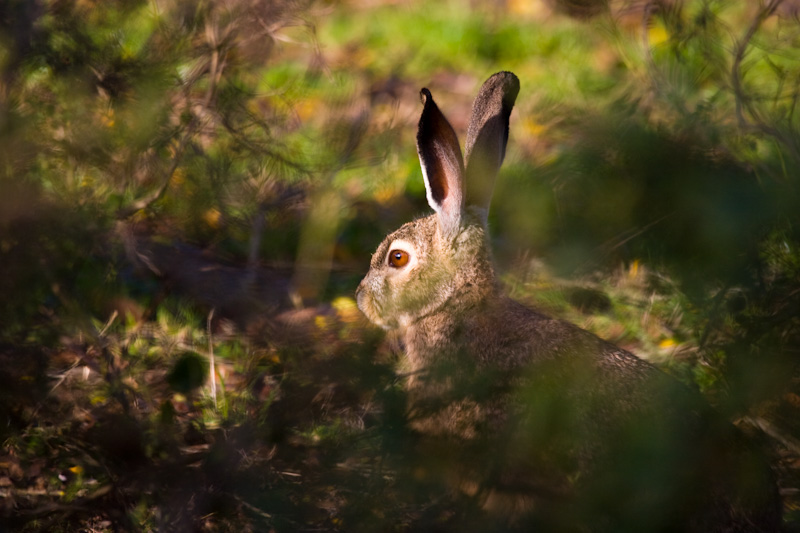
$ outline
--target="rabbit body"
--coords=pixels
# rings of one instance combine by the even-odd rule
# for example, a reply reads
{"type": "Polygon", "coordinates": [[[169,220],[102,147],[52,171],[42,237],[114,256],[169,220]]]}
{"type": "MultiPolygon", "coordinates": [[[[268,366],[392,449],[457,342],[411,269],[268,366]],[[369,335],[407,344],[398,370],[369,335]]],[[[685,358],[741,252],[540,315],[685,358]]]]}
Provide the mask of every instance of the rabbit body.
{"type": "Polygon", "coordinates": [[[482,488],[530,493],[534,502],[527,510],[559,509],[574,522],[549,522],[554,530],[630,531],[763,532],[780,530],[780,503],[770,468],[733,426],[720,419],[700,397],[648,363],[574,325],[543,315],[505,296],[493,269],[486,219],[494,181],[504,156],[510,115],[520,85],[515,75],[501,71],[485,82],[475,102],[467,138],[465,167],[456,135],[426,89],[421,92],[424,106],[416,140],[429,202],[435,214],[407,223],[384,239],[372,258],[369,271],[357,290],[358,306],[373,323],[401,333],[406,354],[410,418],[418,431],[457,443],[480,443],[486,453],[467,467],[482,488]]]}

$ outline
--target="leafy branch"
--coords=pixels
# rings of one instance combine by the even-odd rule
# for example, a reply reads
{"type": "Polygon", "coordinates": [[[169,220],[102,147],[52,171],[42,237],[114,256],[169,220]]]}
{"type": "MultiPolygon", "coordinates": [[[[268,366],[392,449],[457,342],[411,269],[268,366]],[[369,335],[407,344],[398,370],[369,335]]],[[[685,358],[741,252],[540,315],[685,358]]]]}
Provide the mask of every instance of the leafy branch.
{"type": "Polygon", "coordinates": [[[797,136],[790,132],[786,132],[762,117],[759,111],[752,103],[752,97],[744,90],[743,81],[742,64],[756,34],[763,24],[769,17],[773,16],[784,0],[770,0],[761,6],[743,36],[735,44],[730,76],[731,84],[735,98],[735,111],[739,125],[746,131],[763,133],[774,138],[784,146],[796,160],[800,162],[800,149],[797,144],[797,136]]]}
{"type": "MultiPolygon", "coordinates": [[[[164,174],[159,186],[148,195],[119,210],[116,215],[117,220],[126,219],[141,210],[146,209],[165,195],[174,174],[181,162],[185,149],[196,133],[201,125],[200,113],[204,110],[209,110],[214,97],[225,66],[225,57],[227,53],[226,43],[227,39],[220,39],[219,27],[216,22],[210,22],[206,24],[205,33],[206,41],[211,50],[211,54],[207,70],[203,69],[195,79],[186,83],[185,97],[191,115],[174,150],[169,168],[164,174]],[[189,91],[203,73],[207,73],[208,85],[206,92],[197,112],[191,112],[191,98],[189,91]]],[[[226,28],[225,36],[229,35],[230,29],[226,28]]]]}

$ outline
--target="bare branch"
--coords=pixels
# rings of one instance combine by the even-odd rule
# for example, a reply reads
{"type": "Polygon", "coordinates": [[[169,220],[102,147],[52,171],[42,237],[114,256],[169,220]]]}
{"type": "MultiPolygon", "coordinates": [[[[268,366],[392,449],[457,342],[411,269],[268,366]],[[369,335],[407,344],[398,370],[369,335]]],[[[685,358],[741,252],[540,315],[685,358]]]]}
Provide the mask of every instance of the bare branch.
{"type": "MultiPolygon", "coordinates": [[[[120,220],[128,218],[137,212],[148,207],[163,197],[167,190],[172,178],[180,163],[186,147],[200,126],[200,120],[197,113],[193,113],[176,148],[169,168],[165,174],[159,187],[146,196],[121,209],[117,213],[116,218],[120,220]]],[[[209,109],[215,94],[218,83],[221,78],[224,61],[221,61],[220,46],[218,39],[218,27],[214,24],[209,23],[206,28],[206,35],[208,43],[212,49],[210,64],[208,68],[208,85],[204,99],[201,105],[201,109],[209,109]]],[[[187,94],[191,84],[187,85],[187,94]]],[[[191,103],[188,108],[191,110],[191,103]]]]}
{"type": "Polygon", "coordinates": [[[770,125],[761,119],[758,112],[751,104],[752,98],[744,92],[741,68],[746,54],[753,38],[765,20],[774,14],[784,0],[769,0],[757,13],[744,35],[736,44],[734,51],[734,60],[732,65],[730,78],[735,100],[735,111],[740,127],[746,131],[755,131],[772,137],[779,141],[792,154],[795,159],[800,160],[800,153],[794,139],[778,128],[770,125]]]}

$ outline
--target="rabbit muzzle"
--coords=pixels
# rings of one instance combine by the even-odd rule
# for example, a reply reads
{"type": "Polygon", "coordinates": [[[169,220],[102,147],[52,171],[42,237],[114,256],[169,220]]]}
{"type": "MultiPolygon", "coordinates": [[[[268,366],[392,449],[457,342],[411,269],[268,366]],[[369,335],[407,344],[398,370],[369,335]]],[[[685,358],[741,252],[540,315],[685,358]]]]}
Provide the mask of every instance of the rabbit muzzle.
{"type": "Polygon", "coordinates": [[[381,306],[378,299],[374,296],[376,281],[369,273],[367,276],[361,281],[356,290],[356,298],[357,306],[371,322],[385,329],[391,329],[397,325],[388,323],[382,318],[381,306]]]}

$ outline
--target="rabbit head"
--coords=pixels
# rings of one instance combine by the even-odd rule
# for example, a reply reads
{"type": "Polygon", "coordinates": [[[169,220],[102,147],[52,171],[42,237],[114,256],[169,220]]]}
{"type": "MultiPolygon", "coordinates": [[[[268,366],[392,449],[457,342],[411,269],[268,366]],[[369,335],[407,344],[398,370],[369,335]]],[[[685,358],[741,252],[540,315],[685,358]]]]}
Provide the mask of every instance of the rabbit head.
{"type": "Polygon", "coordinates": [[[494,183],[505,154],[510,114],[519,90],[519,80],[511,72],[498,72],[484,83],[473,105],[466,143],[466,165],[454,130],[437,106],[429,90],[421,89],[423,108],[417,132],[417,147],[428,200],[434,214],[408,223],[386,237],[372,257],[370,270],[357,289],[358,306],[372,322],[387,329],[404,327],[445,307],[451,314],[470,307],[497,289],[487,236],[486,221],[494,183]]]}

